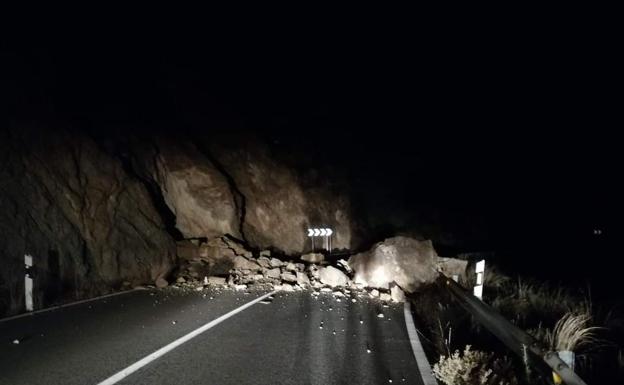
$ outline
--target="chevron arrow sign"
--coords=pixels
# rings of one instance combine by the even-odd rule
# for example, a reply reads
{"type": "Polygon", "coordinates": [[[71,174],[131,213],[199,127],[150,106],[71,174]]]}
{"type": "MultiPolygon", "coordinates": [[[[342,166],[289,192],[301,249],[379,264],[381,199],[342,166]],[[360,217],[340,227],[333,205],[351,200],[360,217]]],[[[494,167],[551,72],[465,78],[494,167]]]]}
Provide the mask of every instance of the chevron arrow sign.
{"type": "Polygon", "coordinates": [[[328,228],[310,228],[306,230],[308,231],[307,236],[310,237],[326,236],[330,236],[333,234],[333,230],[332,230],[328,228]]]}

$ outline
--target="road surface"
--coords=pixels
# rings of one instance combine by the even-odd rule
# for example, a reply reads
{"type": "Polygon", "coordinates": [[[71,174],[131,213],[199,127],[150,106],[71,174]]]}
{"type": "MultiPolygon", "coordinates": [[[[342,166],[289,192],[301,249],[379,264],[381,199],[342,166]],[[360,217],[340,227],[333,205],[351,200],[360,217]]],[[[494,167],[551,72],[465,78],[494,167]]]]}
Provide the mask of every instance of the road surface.
{"type": "Polygon", "coordinates": [[[260,291],[245,292],[228,290],[185,293],[170,289],[163,291],[138,291],[16,319],[0,322],[0,385],[41,384],[96,385],[107,380],[123,385],[136,384],[272,384],[422,384],[405,325],[402,304],[383,307],[380,302],[366,297],[343,298],[338,301],[329,293],[321,293],[317,298],[309,291],[289,293],[279,292],[232,315],[161,356],[146,363],[123,379],[111,380],[112,376],[178,339],[268,293],[260,291]]]}

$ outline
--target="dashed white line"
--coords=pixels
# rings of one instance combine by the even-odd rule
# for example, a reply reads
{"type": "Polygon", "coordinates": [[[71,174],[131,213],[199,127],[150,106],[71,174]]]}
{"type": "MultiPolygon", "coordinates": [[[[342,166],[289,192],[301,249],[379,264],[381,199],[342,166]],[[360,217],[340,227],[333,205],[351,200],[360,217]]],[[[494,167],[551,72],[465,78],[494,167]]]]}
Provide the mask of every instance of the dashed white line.
{"type": "Polygon", "coordinates": [[[418,336],[413,320],[411,312],[411,305],[408,299],[404,304],[404,316],[410,342],[422,380],[424,385],[436,385],[438,384],[433,375],[431,367],[425,354],[418,336]]]}
{"type": "Polygon", "coordinates": [[[191,332],[163,347],[122,370],[112,376],[97,384],[98,385],[112,385],[117,383],[128,376],[174,349],[195,337],[224,321],[242,311],[266,298],[271,295],[275,294],[275,290],[251,301],[229,312],[191,332]]]}

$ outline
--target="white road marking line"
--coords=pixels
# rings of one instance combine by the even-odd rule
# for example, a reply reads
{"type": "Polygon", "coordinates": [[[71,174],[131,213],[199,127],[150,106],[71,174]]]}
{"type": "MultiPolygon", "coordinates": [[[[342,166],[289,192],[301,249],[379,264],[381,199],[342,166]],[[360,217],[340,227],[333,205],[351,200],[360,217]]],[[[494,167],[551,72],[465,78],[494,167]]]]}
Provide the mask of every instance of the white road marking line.
{"type": "Polygon", "coordinates": [[[91,298],[68,303],[54,306],[47,308],[33,311],[12,316],[6,318],[0,319],[0,323],[3,322],[21,318],[31,316],[42,313],[63,308],[70,307],[76,305],[85,303],[95,301],[106,298],[116,296],[133,292],[146,290],[148,289],[132,289],[130,290],[122,291],[91,298]]]}
{"type": "Polygon", "coordinates": [[[176,340],[154,352],[99,383],[96,385],[112,385],[117,383],[126,377],[159,358],[174,349],[195,337],[224,321],[251,306],[276,293],[275,290],[247,303],[229,312],[176,340]]]}
{"type": "Polygon", "coordinates": [[[430,364],[427,359],[416,331],[411,312],[411,305],[408,299],[404,303],[404,316],[407,330],[411,345],[417,364],[424,385],[436,385],[438,384],[433,375],[430,364]]]}

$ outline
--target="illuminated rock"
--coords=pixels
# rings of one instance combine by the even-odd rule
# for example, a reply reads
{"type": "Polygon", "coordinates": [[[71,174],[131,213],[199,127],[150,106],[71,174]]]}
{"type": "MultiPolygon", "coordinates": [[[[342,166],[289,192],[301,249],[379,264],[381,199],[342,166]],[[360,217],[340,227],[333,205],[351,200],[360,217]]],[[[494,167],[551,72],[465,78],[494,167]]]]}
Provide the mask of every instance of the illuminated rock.
{"type": "Polygon", "coordinates": [[[405,292],[413,292],[423,284],[433,282],[437,276],[437,267],[438,257],[430,241],[419,241],[415,239],[404,237],[393,237],[374,245],[370,251],[354,255],[349,260],[349,264],[355,273],[354,281],[369,287],[374,287],[388,289],[391,283],[396,282],[405,292]]]}

